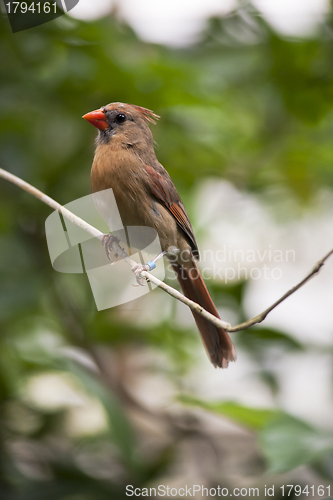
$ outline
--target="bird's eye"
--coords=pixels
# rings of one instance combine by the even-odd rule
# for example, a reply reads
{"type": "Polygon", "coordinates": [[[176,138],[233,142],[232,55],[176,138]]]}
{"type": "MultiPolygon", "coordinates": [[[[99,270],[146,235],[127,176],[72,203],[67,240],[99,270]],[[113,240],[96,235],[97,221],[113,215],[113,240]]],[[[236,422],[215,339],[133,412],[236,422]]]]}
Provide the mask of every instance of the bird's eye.
{"type": "Polygon", "coordinates": [[[120,113],[116,115],[116,119],[115,117],[117,123],[120,124],[126,121],[126,115],[122,113],[120,113]]]}

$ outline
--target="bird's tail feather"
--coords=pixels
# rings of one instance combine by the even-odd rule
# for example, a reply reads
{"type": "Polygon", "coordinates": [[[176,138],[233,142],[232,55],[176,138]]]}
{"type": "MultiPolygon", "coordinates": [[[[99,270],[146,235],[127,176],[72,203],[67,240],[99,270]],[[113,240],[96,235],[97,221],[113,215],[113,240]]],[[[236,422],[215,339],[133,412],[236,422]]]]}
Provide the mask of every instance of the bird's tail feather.
{"type": "MultiPolygon", "coordinates": [[[[210,322],[198,313],[192,310],[193,315],[200,333],[204,345],[208,355],[212,363],[215,367],[227,368],[228,362],[236,360],[236,352],[231,340],[226,330],[217,327],[210,322]]],[[[219,318],[219,315],[194,260],[190,269],[184,267],[178,264],[172,264],[172,266],[185,296],[196,302],[210,313],[219,318]]]]}

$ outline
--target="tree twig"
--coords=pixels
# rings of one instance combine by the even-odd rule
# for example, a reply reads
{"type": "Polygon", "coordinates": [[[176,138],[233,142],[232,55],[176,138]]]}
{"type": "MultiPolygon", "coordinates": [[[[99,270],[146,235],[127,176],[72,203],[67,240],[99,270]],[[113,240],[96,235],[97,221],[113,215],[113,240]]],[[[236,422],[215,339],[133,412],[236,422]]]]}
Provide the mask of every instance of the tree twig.
{"type": "MultiPolygon", "coordinates": [[[[147,271],[141,271],[140,276],[153,283],[164,291],[200,314],[217,327],[223,328],[230,332],[234,332],[248,328],[263,321],[270,312],[286,299],[298,290],[314,276],[318,273],[325,262],[333,253],[333,249],[322,258],[306,276],[305,278],[287,292],[278,300],[260,314],[249,320],[237,325],[233,326],[211,314],[198,304],[184,296],[183,294],[165,283],[147,271]]],[[[0,168],[0,177],[1,177],[14,184],[37,198],[41,201],[60,213],[74,224],[86,231],[102,242],[104,234],[74,214],[54,200],[33,186],[7,171],[0,168]]],[[[130,258],[120,246],[115,238],[111,244],[114,251],[128,263],[132,267],[138,264],[134,260],[130,258]]]]}
{"type": "Polygon", "coordinates": [[[41,201],[60,213],[69,220],[76,225],[80,227],[89,233],[96,238],[102,241],[104,235],[98,230],[74,214],[54,200],[30,184],[24,181],[20,178],[12,174],[5,170],[0,168],[0,177],[1,177],[14,184],[37,198],[41,201]]]}
{"type": "Polygon", "coordinates": [[[327,259],[333,254],[333,248],[320,260],[316,264],[312,270],[307,274],[305,278],[292,288],[288,291],[279,299],[275,302],[269,307],[260,314],[251,319],[226,329],[230,332],[234,332],[242,330],[250,327],[254,325],[262,322],[270,312],[286,299],[299,289],[306,283],[314,276],[319,273],[320,269],[324,264],[327,259]]]}
{"type": "MultiPolygon", "coordinates": [[[[102,242],[104,234],[77,216],[57,202],[30,184],[24,181],[20,178],[0,168],[0,176],[34,196],[55,210],[56,210],[69,220],[92,235],[92,236],[97,238],[102,242]]],[[[140,276],[150,281],[173,297],[184,303],[189,307],[196,310],[196,311],[218,327],[227,328],[231,325],[214,316],[207,311],[195,302],[190,300],[181,293],[175,289],[163,282],[153,275],[146,271],[142,271],[140,276]]],[[[128,263],[132,267],[137,265],[137,263],[127,255],[117,242],[115,238],[111,244],[114,251],[128,263]]]]}

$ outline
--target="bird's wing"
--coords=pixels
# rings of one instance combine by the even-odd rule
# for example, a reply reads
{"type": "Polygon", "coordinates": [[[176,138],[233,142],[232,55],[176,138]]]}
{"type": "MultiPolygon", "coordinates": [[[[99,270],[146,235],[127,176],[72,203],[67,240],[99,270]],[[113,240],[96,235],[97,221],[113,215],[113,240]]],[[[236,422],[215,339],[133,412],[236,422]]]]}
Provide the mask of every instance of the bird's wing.
{"type": "Polygon", "coordinates": [[[148,174],[149,180],[148,184],[151,192],[157,199],[172,215],[175,219],[178,225],[184,232],[188,238],[192,249],[193,255],[197,258],[199,258],[199,254],[197,245],[191,224],[187,212],[169,175],[161,165],[161,174],[154,168],[146,164],[146,170],[148,174]]]}

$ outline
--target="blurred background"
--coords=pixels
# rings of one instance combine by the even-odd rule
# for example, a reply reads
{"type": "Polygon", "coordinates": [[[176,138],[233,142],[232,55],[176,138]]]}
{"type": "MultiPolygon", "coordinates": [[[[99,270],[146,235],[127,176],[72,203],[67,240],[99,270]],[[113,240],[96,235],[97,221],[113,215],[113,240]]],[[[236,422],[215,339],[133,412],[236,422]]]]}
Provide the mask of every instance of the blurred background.
{"type": "MultiPolygon", "coordinates": [[[[299,281],[333,245],[333,13],[329,0],[167,0],[82,0],[70,13],[39,27],[13,34],[2,8],[0,36],[0,166],[36,186],[63,205],[90,193],[90,169],[93,157],[95,132],[80,116],[112,101],[135,103],[153,110],[162,117],[153,129],[158,159],[167,168],[189,212],[203,258],[201,263],[208,287],[223,319],[235,324],[261,312],[299,281]]],[[[281,485],[294,484],[314,488],[307,493],[312,498],[333,496],[333,368],[333,262],[328,261],[320,274],[278,308],[259,326],[232,335],[239,357],[227,370],[215,370],[206,357],[190,311],[158,289],[124,306],[97,312],[86,275],[56,273],[50,264],[44,226],[50,208],[0,178],[0,435],[0,500],[100,500],[126,498],[125,487],[187,486],[258,488],[261,499],[265,487],[275,486],[275,497],[282,497],[281,485]]]]}

